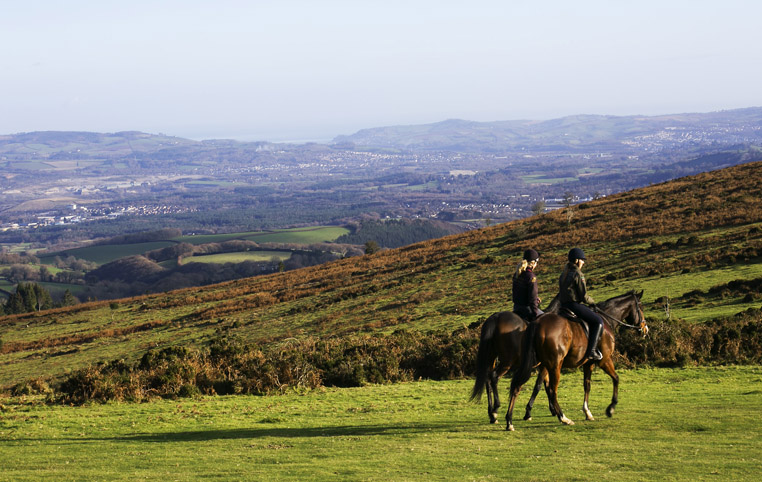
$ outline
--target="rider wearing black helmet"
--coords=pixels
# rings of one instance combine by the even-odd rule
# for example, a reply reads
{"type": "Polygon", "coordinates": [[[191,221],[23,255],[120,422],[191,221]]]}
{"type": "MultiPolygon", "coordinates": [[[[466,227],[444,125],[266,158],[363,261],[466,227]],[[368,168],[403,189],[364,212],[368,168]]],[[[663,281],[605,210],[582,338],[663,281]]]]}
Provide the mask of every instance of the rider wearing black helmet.
{"type": "Polygon", "coordinates": [[[584,252],[579,248],[572,248],[568,254],[568,262],[559,280],[559,300],[562,307],[570,309],[588,324],[589,332],[588,345],[585,358],[596,361],[602,358],[600,351],[596,348],[603,330],[603,321],[596,313],[582,303],[589,305],[595,305],[594,301],[587,292],[586,282],[581,270],[586,260],[584,252]]]}
{"type": "Polygon", "coordinates": [[[513,276],[512,291],[512,297],[514,305],[513,311],[526,320],[531,322],[543,313],[539,307],[541,301],[538,295],[537,279],[533,271],[536,267],[539,261],[539,253],[533,249],[528,249],[524,252],[522,261],[518,266],[513,276]]]}

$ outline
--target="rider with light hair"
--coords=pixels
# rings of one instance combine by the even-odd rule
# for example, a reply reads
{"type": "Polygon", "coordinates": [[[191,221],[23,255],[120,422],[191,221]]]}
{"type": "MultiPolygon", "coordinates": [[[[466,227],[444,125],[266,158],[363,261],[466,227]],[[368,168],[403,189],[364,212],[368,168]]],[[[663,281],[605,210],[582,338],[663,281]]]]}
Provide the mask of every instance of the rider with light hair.
{"type": "Polygon", "coordinates": [[[586,282],[581,269],[586,261],[585,253],[579,248],[572,248],[568,254],[568,263],[564,269],[559,280],[559,300],[562,307],[572,311],[587,323],[589,330],[588,344],[585,358],[596,361],[601,360],[602,356],[597,347],[603,328],[603,320],[585,304],[592,306],[596,304],[591,296],[587,293],[586,282]]]}
{"type": "Polygon", "coordinates": [[[539,261],[539,253],[533,249],[527,249],[513,276],[512,291],[512,297],[514,305],[513,311],[527,321],[531,322],[538,317],[543,314],[539,307],[541,301],[538,295],[537,279],[533,271],[536,268],[539,261]]]}

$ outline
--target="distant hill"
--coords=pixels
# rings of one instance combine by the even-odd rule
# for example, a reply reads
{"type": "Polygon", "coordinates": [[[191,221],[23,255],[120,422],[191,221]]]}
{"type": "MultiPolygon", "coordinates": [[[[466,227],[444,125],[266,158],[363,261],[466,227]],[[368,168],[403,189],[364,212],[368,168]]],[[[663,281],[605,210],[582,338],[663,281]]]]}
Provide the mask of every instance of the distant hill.
{"type": "MultiPolygon", "coordinates": [[[[251,346],[285,348],[301,340],[372,334],[453,330],[477,324],[496,311],[510,309],[510,277],[524,249],[533,247],[542,253],[538,275],[543,306],[555,295],[557,277],[570,247],[583,246],[589,260],[585,268],[591,294],[598,302],[633,289],[643,290],[647,317],[652,321],[683,318],[688,323],[724,327],[738,313],[760,321],[762,298],[758,290],[762,276],[762,161],[675,180],[611,196],[534,217],[363,256],[297,270],[202,287],[107,302],[93,302],[69,308],[0,318],[0,387],[33,377],[59,378],[68,371],[109,360],[138,361],[148,350],[173,347],[179,350],[204,346],[221,337],[234,338],[251,346]]],[[[637,346],[654,351],[654,342],[673,339],[684,326],[666,324],[637,346]]],[[[672,363],[690,360],[693,347],[672,345],[672,363]]],[[[741,353],[735,344],[746,331],[723,335],[731,345],[716,347],[722,353],[741,353]]],[[[145,268],[145,261],[117,269],[145,268]]]]}
{"type": "MultiPolygon", "coordinates": [[[[747,108],[707,113],[694,113],[653,116],[578,115],[548,120],[517,120],[486,122],[452,119],[430,124],[368,128],[351,135],[337,136],[331,143],[334,148],[381,148],[411,150],[443,150],[463,152],[489,152],[530,151],[545,152],[599,149],[625,150],[647,144],[668,148],[693,143],[707,145],[718,143],[725,145],[762,143],[762,107],[747,108]]],[[[142,157],[149,155],[156,160],[199,154],[234,157],[243,152],[285,148],[284,144],[272,144],[268,142],[240,142],[232,140],[214,140],[196,141],[171,136],[133,131],[110,133],[45,131],[0,135],[0,160],[36,160],[116,159],[132,156],[142,157]]],[[[317,144],[305,144],[299,148],[306,151],[320,151],[328,146],[317,144]]]]}
{"type": "Polygon", "coordinates": [[[56,158],[70,159],[94,157],[117,158],[139,153],[146,153],[155,152],[163,149],[202,145],[199,142],[172,136],[156,135],[133,131],[125,132],[107,133],[54,131],[43,131],[5,135],[0,135],[0,157],[16,159],[31,158],[58,159],[56,158]]]}
{"type": "Polygon", "coordinates": [[[359,147],[464,151],[538,150],[547,151],[597,148],[602,149],[615,148],[619,149],[642,142],[643,138],[656,136],[665,143],[680,144],[693,141],[711,142],[717,139],[740,143],[762,141],[762,107],[749,108],[708,113],[699,113],[656,116],[625,116],[579,115],[544,121],[523,120],[488,122],[477,122],[454,119],[431,124],[419,125],[380,127],[361,130],[352,135],[335,137],[334,144],[352,143],[359,147]]]}

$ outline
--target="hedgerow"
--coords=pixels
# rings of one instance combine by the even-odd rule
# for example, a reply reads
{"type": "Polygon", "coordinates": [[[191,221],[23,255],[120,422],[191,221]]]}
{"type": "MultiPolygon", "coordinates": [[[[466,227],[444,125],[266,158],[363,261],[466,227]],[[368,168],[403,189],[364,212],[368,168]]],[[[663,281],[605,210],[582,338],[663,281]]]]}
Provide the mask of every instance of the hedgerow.
{"type": "MultiPolygon", "coordinates": [[[[119,360],[78,370],[58,386],[50,397],[51,401],[70,404],[112,400],[143,401],[158,397],[171,398],[218,394],[270,394],[292,389],[308,389],[324,386],[348,387],[415,380],[421,378],[442,380],[473,376],[481,323],[474,325],[451,332],[428,332],[400,331],[385,335],[357,335],[324,339],[310,337],[261,346],[249,344],[234,338],[219,338],[203,348],[172,347],[146,353],[139,362],[132,364],[119,360]]],[[[723,364],[757,364],[762,362],[762,310],[748,310],[731,318],[695,325],[678,320],[651,322],[651,334],[645,339],[633,330],[621,329],[617,335],[616,364],[624,367],[723,364]]],[[[29,389],[15,387],[17,393],[29,393],[29,389]]]]}

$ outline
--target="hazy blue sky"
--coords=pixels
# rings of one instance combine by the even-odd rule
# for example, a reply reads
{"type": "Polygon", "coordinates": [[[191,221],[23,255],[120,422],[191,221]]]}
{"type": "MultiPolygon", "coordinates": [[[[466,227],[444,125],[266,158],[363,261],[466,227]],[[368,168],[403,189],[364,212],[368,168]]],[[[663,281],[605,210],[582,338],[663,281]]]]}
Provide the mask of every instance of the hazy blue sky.
{"type": "Polygon", "coordinates": [[[63,0],[59,1],[8,0],[0,9],[0,134],[40,130],[141,131],[193,138],[235,138],[247,140],[327,139],[368,127],[435,122],[453,117],[479,121],[551,118],[574,114],[653,114],[710,111],[762,105],[762,2],[757,0],[607,0],[603,1],[569,0],[283,0],[261,1],[63,0]]]}

